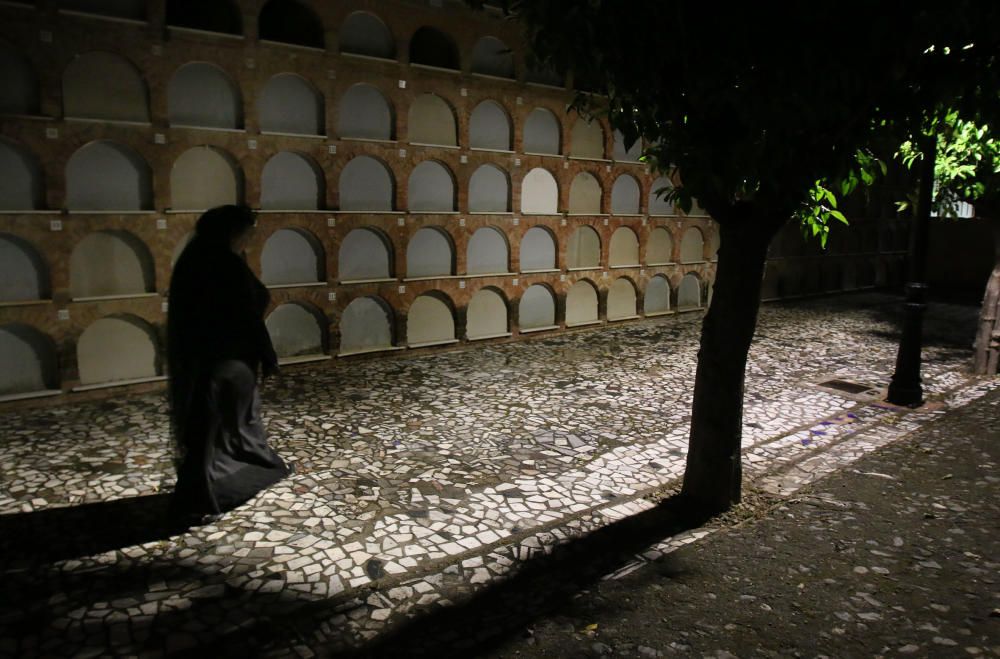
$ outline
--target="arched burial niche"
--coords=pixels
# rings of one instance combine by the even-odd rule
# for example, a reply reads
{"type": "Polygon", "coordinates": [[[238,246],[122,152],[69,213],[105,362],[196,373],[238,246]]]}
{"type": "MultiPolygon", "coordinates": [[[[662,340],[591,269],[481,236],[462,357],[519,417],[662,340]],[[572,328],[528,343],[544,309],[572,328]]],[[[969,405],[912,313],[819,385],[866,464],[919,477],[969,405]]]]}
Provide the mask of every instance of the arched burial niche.
{"type": "Polygon", "coordinates": [[[138,21],[143,21],[147,20],[146,11],[146,0],[58,0],[59,9],[117,18],[121,18],[138,21]]]}
{"type": "Polygon", "coordinates": [[[518,323],[521,332],[536,330],[554,328],[556,324],[556,307],[554,293],[547,287],[540,284],[534,284],[524,291],[519,302],[518,311],[518,323]]]}
{"type": "Polygon", "coordinates": [[[600,214],[602,192],[600,184],[595,176],[587,172],[581,172],[575,176],[570,186],[569,209],[569,214],[600,214]]]}
{"type": "Polygon", "coordinates": [[[695,227],[690,227],[684,233],[682,237],[680,249],[680,259],[681,263],[696,263],[704,261],[704,239],[701,230],[695,227]]]}
{"type": "Polygon", "coordinates": [[[446,69],[456,70],[460,68],[459,52],[452,38],[441,31],[431,27],[425,26],[418,29],[411,37],[409,51],[409,63],[446,69]]]}
{"type": "Polygon", "coordinates": [[[170,176],[171,206],[172,210],[206,210],[220,205],[238,204],[242,198],[242,176],[235,161],[227,154],[212,147],[200,146],[189,149],[180,155],[172,167],[170,176]]]}
{"type": "Polygon", "coordinates": [[[394,183],[390,171],[383,163],[369,156],[357,156],[349,161],[340,174],[338,186],[340,211],[392,211],[394,207],[394,183]]]}
{"type": "Polygon", "coordinates": [[[375,230],[370,228],[359,228],[349,232],[342,241],[338,256],[339,270],[338,276],[341,282],[389,279],[391,275],[391,258],[388,240],[375,230]]]}
{"type": "Polygon", "coordinates": [[[612,187],[611,206],[611,213],[618,215],[632,215],[640,213],[640,188],[639,184],[635,178],[627,174],[623,174],[616,179],[612,187]]]}
{"type": "Polygon", "coordinates": [[[556,266],[556,244],[555,239],[551,232],[541,227],[531,227],[522,238],[520,249],[520,268],[522,272],[555,270],[556,266]]]}
{"type": "Polygon", "coordinates": [[[466,315],[466,335],[469,340],[492,338],[509,335],[508,316],[508,308],[503,296],[496,290],[488,287],[479,290],[469,302],[466,315]]]}
{"type": "Polygon", "coordinates": [[[68,65],[63,74],[63,108],[65,117],[120,121],[149,122],[148,94],[145,84],[136,68],[128,61],[118,55],[106,52],[90,52],[78,56],[68,65]]]}
{"type": "Polygon", "coordinates": [[[307,230],[295,229],[279,229],[266,240],[261,257],[261,281],[267,285],[288,285],[317,283],[325,280],[323,247],[319,240],[307,230]]]}
{"type": "Polygon", "coordinates": [[[594,285],[587,281],[582,280],[575,283],[569,290],[566,297],[566,326],[574,326],[594,323],[599,320],[598,311],[598,292],[594,285]]]}
{"type": "Polygon", "coordinates": [[[512,150],[512,134],[510,117],[498,102],[486,100],[478,104],[470,117],[470,146],[474,149],[508,151],[512,150]]]}
{"type": "Polygon", "coordinates": [[[639,265],[639,248],[638,239],[634,231],[627,227],[619,227],[612,235],[609,247],[609,265],[612,267],[634,267],[639,265]]]}
{"type": "Polygon", "coordinates": [[[523,147],[524,152],[528,154],[547,154],[558,155],[560,151],[560,136],[561,132],[558,120],[552,112],[543,108],[535,108],[527,117],[524,124],[523,147]]]}
{"type": "Polygon", "coordinates": [[[626,149],[624,136],[617,128],[613,133],[614,144],[613,145],[613,159],[622,162],[638,162],[642,154],[642,146],[641,139],[637,139],[630,148],[626,149]]]}
{"type": "Polygon", "coordinates": [[[50,295],[48,268],[38,251],[27,241],[13,235],[0,233],[0,302],[9,302],[48,299],[50,295]]]}
{"type": "Polygon", "coordinates": [[[484,274],[505,274],[509,272],[509,248],[505,235],[499,230],[492,227],[484,227],[477,230],[470,239],[467,248],[467,274],[471,275],[484,274]]]}
{"type": "Polygon", "coordinates": [[[673,246],[673,241],[669,230],[663,227],[656,227],[650,233],[647,241],[646,258],[646,265],[664,265],[672,262],[673,246]]]}
{"type": "Polygon", "coordinates": [[[127,147],[108,141],[96,141],[83,146],[72,155],[66,165],[66,207],[73,211],[128,211],[152,209],[152,188],[150,170],[143,158],[127,147]]]}
{"type": "Polygon", "coordinates": [[[649,214],[662,216],[675,215],[675,210],[672,201],[667,201],[666,197],[673,188],[673,183],[666,177],[662,176],[654,180],[650,188],[648,203],[649,214]]]}
{"type": "Polygon", "coordinates": [[[469,212],[474,213],[502,213],[510,211],[510,184],[506,173],[497,166],[490,164],[485,164],[478,167],[470,179],[468,196],[469,204],[469,212]]]}
{"type": "Polygon", "coordinates": [[[427,160],[421,163],[414,168],[409,177],[407,195],[408,207],[411,212],[451,212],[455,210],[455,194],[454,181],[448,168],[439,162],[427,160]]]}
{"type": "Polygon", "coordinates": [[[570,156],[579,158],[594,159],[604,159],[604,133],[600,123],[596,120],[592,121],[579,117],[573,127],[571,135],[570,156]]]}
{"type": "Polygon", "coordinates": [[[670,299],[671,291],[669,282],[664,275],[656,275],[650,279],[647,285],[644,297],[644,313],[648,315],[661,314],[670,310],[670,299]]]}
{"type": "Polygon", "coordinates": [[[455,341],[455,326],[454,315],[448,299],[445,295],[437,292],[433,292],[417,297],[410,307],[407,316],[407,344],[412,347],[451,342],[455,341]]]}
{"type": "Polygon", "coordinates": [[[513,54],[505,43],[496,37],[484,36],[477,41],[473,48],[472,55],[471,69],[472,73],[481,74],[504,78],[513,79],[515,75],[513,54]]]}
{"type": "Polygon", "coordinates": [[[342,25],[339,35],[339,45],[341,53],[388,59],[395,59],[395,44],[391,33],[385,24],[376,16],[370,13],[362,11],[358,11],[349,15],[342,25]]]}
{"type": "Polygon", "coordinates": [[[140,239],[125,231],[99,231],[90,234],[78,243],[70,256],[70,293],[72,298],[77,299],[107,296],[138,295],[154,291],[154,270],[152,257],[147,247],[140,239]]]}
{"type": "Polygon", "coordinates": [[[81,386],[157,377],[160,373],[155,331],[146,321],[131,315],[105,317],[91,324],[80,337],[77,344],[77,362],[81,386]]]}
{"type": "Polygon", "coordinates": [[[678,290],[678,298],[677,305],[680,310],[692,309],[701,307],[701,283],[699,278],[694,273],[689,273],[682,278],[678,290]]]}
{"type": "Polygon", "coordinates": [[[192,62],[181,67],[173,75],[168,85],[168,118],[171,125],[229,129],[237,129],[243,125],[242,106],[239,89],[228,75],[221,69],[215,65],[203,62],[192,62]]]}
{"type": "Polygon", "coordinates": [[[238,35],[242,34],[242,16],[238,7],[232,0],[167,0],[166,21],[169,26],[173,26],[219,33],[238,35]]]}
{"type": "Polygon", "coordinates": [[[637,294],[635,286],[629,279],[623,277],[616,280],[609,289],[607,300],[607,320],[622,320],[637,317],[637,294]]]}
{"type": "Polygon", "coordinates": [[[323,26],[318,16],[308,6],[295,0],[270,0],[262,8],[258,18],[259,36],[261,40],[290,44],[321,49],[325,47],[323,26]]]}
{"type": "Polygon", "coordinates": [[[394,321],[391,307],[379,297],[362,297],[352,301],[343,312],[340,321],[340,354],[348,354],[386,349],[393,347],[393,327],[394,321]]]}
{"type": "Polygon", "coordinates": [[[555,177],[544,168],[534,168],[525,175],[522,181],[521,198],[521,212],[525,214],[558,214],[558,188],[555,177]]]}
{"type": "Polygon", "coordinates": [[[581,226],[576,229],[570,237],[567,247],[567,268],[572,269],[598,269],[600,264],[601,240],[596,230],[588,226],[581,226]]]}
{"type": "Polygon", "coordinates": [[[455,116],[450,106],[439,96],[429,93],[425,93],[413,99],[408,112],[409,143],[418,144],[448,146],[457,146],[457,128],[455,116]]]}
{"type": "Polygon", "coordinates": [[[0,139],[0,181],[4,181],[0,188],[0,211],[17,210],[34,210],[44,207],[44,184],[40,166],[36,157],[24,148],[0,139]]]}
{"type": "Polygon", "coordinates": [[[349,88],[341,98],[340,102],[337,132],[339,137],[344,138],[379,140],[391,140],[393,136],[393,114],[388,101],[379,89],[369,84],[359,83],[349,88]]]}
{"type": "Polygon", "coordinates": [[[263,169],[261,177],[261,208],[267,210],[316,210],[322,208],[324,196],[324,184],[322,172],[316,164],[306,157],[296,153],[284,151],[276,154],[268,160],[263,169]]]}
{"type": "Polygon", "coordinates": [[[409,241],[406,254],[406,277],[411,278],[417,278],[443,276],[450,276],[454,271],[454,248],[450,239],[445,231],[436,227],[425,227],[418,230],[409,241]]]}
{"type": "Polygon", "coordinates": [[[3,83],[0,87],[0,114],[29,115],[39,114],[39,95],[37,78],[27,58],[0,42],[0,79],[3,83]]]}
{"type": "Polygon", "coordinates": [[[0,397],[39,392],[58,388],[58,372],[55,345],[51,339],[33,327],[21,324],[0,325],[0,362],[5,366],[0,371],[0,397]]]}
{"type": "Polygon", "coordinates": [[[304,79],[296,74],[283,73],[274,76],[269,80],[261,91],[257,101],[259,123],[262,132],[313,135],[320,135],[324,133],[324,105],[322,96],[304,79]]]}
{"type": "Polygon", "coordinates": [[[265,324],[279,359],[284,359],[324,355],[325,320],[319,311],[297,303],[288,303],[277,306],[265,319],[265,324]]]}

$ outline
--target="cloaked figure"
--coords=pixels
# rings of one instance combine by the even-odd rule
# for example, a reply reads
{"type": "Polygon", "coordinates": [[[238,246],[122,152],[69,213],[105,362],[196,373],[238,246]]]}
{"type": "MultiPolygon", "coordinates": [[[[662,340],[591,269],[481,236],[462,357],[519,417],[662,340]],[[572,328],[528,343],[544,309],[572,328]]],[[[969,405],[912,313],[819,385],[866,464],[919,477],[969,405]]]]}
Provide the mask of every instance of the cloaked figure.
{"type": "Polygon", "coordinates": [[[267,443],[266,433],[260,414],[260,400],[257,385],[258,371],[266,378],[278,372],[277,358],[263,319],[270,298],[267,290],[248,267],[241,255],[256,222],[250,208],[229,205],[213,208],[199,217],[193,239],[184,249],[173,270],[169,291],[168,352],[172,427],[176,444],[178,477],[171,508],[174,517],[189,524],[208,521],[252,498],[255,494],[293,472],[267,443]]]}

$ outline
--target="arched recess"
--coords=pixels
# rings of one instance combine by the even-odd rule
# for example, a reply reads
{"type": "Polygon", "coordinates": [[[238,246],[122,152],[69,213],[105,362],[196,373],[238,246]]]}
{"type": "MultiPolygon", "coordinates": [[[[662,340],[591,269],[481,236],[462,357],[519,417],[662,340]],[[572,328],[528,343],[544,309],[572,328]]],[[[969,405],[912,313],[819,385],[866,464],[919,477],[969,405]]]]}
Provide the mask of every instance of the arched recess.
{"type": "Polygon", "coordinates": [[[320,135],[324,133],[324,102],[322,96],[312,85],[299,75],[290,73],[282,73],[271,77],[261,91],[257,101],[257,106],[260,129],[264,132],[312,135],[320,135]]]}
{"type": "Polygon", "coordinates": [[[323,24],[313,10],[304,4],[295,0],[270,0],[262,8],[258,18],[259,32],[260,39],[270,41],[323,49],[325,46],[323,24]]]}
{"type": "Polygon", "coordinates": [[[240,128],[243,124],[243,113],[241,97],[239,89],[226,72],[212,64],[204,62],[191,62],[178,69],[172,77],[168,85],[168,118],[171,125],[232,129],[240,128]]]}
{"type": "Polygon", "coordinates": [[[670,299],[671,291],[669,282],[664,275],[656,275],[650,279],[646,287],[644,298],[644,313],[648,315],[666,312],[670,310],[670,299]]]}
{"type": "Polygon", "coordinates": [[[156,377],[161,374],[155,329],[146,321],[131,315],[105,317],[94,322],[81,335],[77,344],[77,361],[80,383],[87,385],[156,377]]]}
{"type": "Polygon", "coordinates": [[[7,302],[49,299],[50,294],[49,271],[44,259],[35,247],[27,241],[14,235],[0,233],[0,302],[7,302]]]}
{"type": "Polygon", "coordinates": [[[391,348],[393,344],[394,313],[390,305],[380,298],[375,296],[356,298],[345,309],[340,320],[340,353],[346,354],[391,348]]]}
{"type": "Polygon", "coordinates": [[[467,248],[467,274],[471,275],[482,274],[504,274],[509,272],[509,247],[505,236],[503,232],[493,227],[484,227],[477,230],[470,239],[467,248]]]}
{"type": "Polygon", "coordinates": [[[322,208],[325,195],[323,174],[318,165],[309,158],[297,153],[282,151],[271,157],[264,166],[261,177],[261,192],[260,205],[263,210],[316,210],[322,208]]]}
{"type": "Polygon", "coordinates": [[[596,177],[587,172],[581,172],[574,177],[570,187],[569,208],[569,214],[600,214],[602,193],[601,187],[596,177]]]}
{"type": "Polygon", "coordinates": [[[308,231],[297,228],[276,230],[266,241],[261,256],[261,281],[267,285],[284,285],[314,283],[325,281],[325,260],[323,247],[318,238],[308,231]]]}
{"type": "Polygon", "coordinates": [[[613,267],[636,266],[640,265],[639,254],[639,247],[638,238],[633,230],[627,227],[619,227],[612,235],[609,247],[609,265],[613,267]]]}
{"type": "Polygon", "coordinates": [[[657,227],[652,230],[647,241],[646,256],[646,265],[664,265],[672,262],[673,254],[673,242],[669,230],[663,227],[657,227]]]}
{"type": "Polygon", "coordinates": [[[392,109],[384,94],[375,86],[364,83],[359,83],[350,87],[341,98],[340,102],[337,135],[342,138],[349,138],[379,140],[393,140],[394,121],[392,109]]]}
{"type": "Polygon", "coordinates": [[[573,126],[571,134],[570,156],[579,158],[604,159],[604,133],[601,125],[597,120],[589,121],[580,117],[573,126]]]}
{"type": "Polygon", "coordinates": [[[666,196],[674,187],[671,181],[666,177],[659,177],[651,184],[648,202],[648,211],[650,215],[675,215],[675,210],[672,201],[667,201],[666,196]]]}
{"type": "Polygon", "coordinates": [[[39,94],[37,77],[28,59],[22,55],[4,44],[0,43],[0,80],[4,81],[0,88],[0,114],[31,115],[39,114],[39,94]]]}
{"type": "Polygon", "coordinates": [[[510,198],[510,184],[507,174],[498,166],[489,164],[479,166],[470,179],[468,196],[469,204],[469,211],[473,213],[502,213],[511,211],[510,198]]]}
{"type": "Polygon", "coordinates": [[[509,311],[506,301],[501,292],[492,288],[486,287],[479,290],[470,300],[466,314],[466,335],[469,340],[492,338],[500,336],[506,336],[509,332],[509,311]]]}
{"type": "Polygon", "coordinates": [[[118,295],[138,295],[155,291],[153,257],[148,248],[139,238],[125,231],[98,231],[88,235],[75,246],[70,258],[70,294],[73,299],[118,295]]]}
{"type": "Polygon", "coordinates": [[[527,117],[524,124],[523,151],[528,154],[549,154],[556,155],[560,154],[561,138],[561,131],[559,121],[551,111],[543,108],[535,108],[527,117]]]}
{"type": "Polygon", "coordinates": [[[386,279],[391,277],[391,260],[390,243],[380,232],[371,228],[358,228],[349,232],[342,241],[338,256],[339,269],[338,274],[340,281],[356,281],[386,279]]]}
{"type": "Polygon", "coordinates": [[[536,284],[525,290],[520,299],[518,307],[518,323],[521,331],[528,331],[538,329],[555,327],[556,323],[556,307],[554,294],[546,285],[536,284]]]}
{"type": "Polygon", "coordinates": [[[150,168],[143,158],[126,146],[108,141],[96,141],[83,146],[72,155],[66,165],[66,207],[75,211],[123,211],[146,210],[152,208],[152,188],[150,168]]]}
{"type": "Polygon", "coordinates": [[[340,211],[392,211],[394,207],[394,181],[390,170],[381,162],[369,156],[357,156],[349,161],[340,174],[338,185],[340,211]]]}
{"type": "Polygon", "coordinates": [[[640,187],[638,181],[632,176],[627,174],[623,174],[616,179],[612,187],[611,206],[611,212],[617,215],[640,214],[640,187]]]}
{"type": "Polygon", "coordinates": [[[693,273],[688,273],[682,279],[678,288],[678,298],[677,305],[680,310],[683,310],[701,307],[702,303],[701,298],[701,282],[697,275],[693,273]]]}
{"type": "Polygon", "coordinates": [[[243,178],[236,162],[230,155],[213,147],[201,146],[189,149],[180,155],[172,167],[170,176],[171,208],[175,210],[204,210],[221,205],[240,203],[243,197],[243,178]]]}
{"type": "Polygon", "coordinates": [[[690,227],[683,233],[680,248],[680,259],[681,263],[696,263],[704,261],[704,239],[701,230],[696,227],[690,227]]]}
{"type": "Polygon", "coordinates": [[[637,317],[637,292],[635,286],[629,279],[623,277],[616,280],[609,289],[607,300],[607,320],[620,320],[637,317]]]}
{"type": "Polygon", "coordinates": [[[407,193],[408,209],[412,212],[453,212],[456,208],[456,200],[454,180],[450,170],[444,165],[436,161],[428,160],[422,162],[415,167],[409,176],[407,193]]]}
{"type": "Polygon", "coordinates": [[[599,269],[600,263],[601,241],[598,232],[590,226],[580,226],[572,234],[567,245],[567,268],[572,269],[599,269]]]}
{"type": "Polygon", "coordinates": [[[453,39],[442,31],[432,27],[425,26],[418,29],[411,38],[409,49],[409,63],[447,69],[456,70],[460,69],[460,62],[458,49],[453,39]]]}
{"type": "Polygon", "coordinates": [[[556,243],[553,234],[545,228],[539,227],[532,227],[523,236],[520,247],[520,268],[522,272],[526,272],[546,270],[552,270],[556,268],[556,243]]]}
{"type": "Polygon", "coordinates": [[[353,54],[386,59],[395,59],[396,53],[395,43],[391,32],[381,19],[373,14],[363,11],[358,11],[349,15],[342,25],[339,35],[339,45],[341,53],[353,54]]]}
{"type": "Polygon", "coordinates": [[[418,296],[411,305],[407,314],[407,345],[414,346],[455,341],[455,320],[450,299],[442,293],[436,291],[418,296]]]}
{"type": "Polygon", "coordinates": [[[286,359],[290,358],[321,355],[325,353],[326,322],[323,313],[309,305],[298,303],[288,303],[277,306],[265,319],[265,324],[278,357],[286,359]]]}
{"type": "Polygon", "coordinates": [[[98,15],[141,21],[146,21],[146,0],[58,0],[59,9],[82,12],[98,15]]]}
{"type": "Polygon", "coordinates": [[[106,52],[90,52],[78,56],[67,66],[62,79],[64,115],[69,118],[83,118],[110,121],[149,122],[149,109],[147,88],[139,72],[129,61],[118,55],[106,52]]]}
{"type": "Polygon", "coordinates": [[[507,151],[512,150],[512,135],[511,120],[507,113],[501,105],[494,101],[487,100],[479,103],[473,111],[470,120],[470,146],[474,149],[481,149],[507,151]]]}
{"type": "Polygon", "coordinates": [[[549,172],[542,168],[534,168],[525,175],[522,181],[521,198],[521,212],[525,214],[558,214],[558,187],[555,177],[549,172]]]}
{"type": "Polygon", "coordinates": [[[0,210],[36,210],[44,207],[44,186],[42,172],[38,159],[24,147],[0,139],[0,181],[4,181],[0,188],[0,210]]]}
{"type": "Polygon", "coordinates": [[[475,73],[510,79],[514,78],[515,74],[513,53],[503,41],[495,37],[489,36],[484,36],[477,41],[473,48],[471,66],[471,71],[475,73]]]}
{"type": "Polygon", "coordinates": [[[238,6],[231,0],[168,0],[166,10],[166,21],[167,25],[220,33],[238,35],[242,34],[242,15],[238,6]]]}
{"type": "Polygon", "coordinates": [[[413,278],[443,276],[449,276],[453,274],[455,261],[454,248],[451,238],[444,230],[437,227],[425,227],[418,230],[409,241],[406,254],[406,277],[413,278]]]}
{"type": "Polygon", "coordinates": [[[566,297],[566,326],[573,326],[593,323],[599,320],[598,309],[598,293],[596,287],[587,280],[579,280],[568,290],[566,297]]]}
{"type": "Polygon", "coordinates": [[[641,139],[636,140],[630,148],[626,149],[624,136],[617,128],[613,133],[614,144],[613,145],[613,159],[620,162],[638,162],[642,154],[642,144],[641,139]]]}
{"type": "Polygon", "coordinates": [[[58,389],[58,374],[56,348],[52,339],[33,327],[22,324],[8,324],[0,326],[0,363],[3,367],[0,371],[0,396],[7,396],[58,389]]]}
{"type": "Polygon", "coordinates": [[[418,144],[450,146],[457,146],[457,125],[454,113],[448,103],[435,94],[425,93],[413,99],[408,112],[409,143],[418,144]]]}

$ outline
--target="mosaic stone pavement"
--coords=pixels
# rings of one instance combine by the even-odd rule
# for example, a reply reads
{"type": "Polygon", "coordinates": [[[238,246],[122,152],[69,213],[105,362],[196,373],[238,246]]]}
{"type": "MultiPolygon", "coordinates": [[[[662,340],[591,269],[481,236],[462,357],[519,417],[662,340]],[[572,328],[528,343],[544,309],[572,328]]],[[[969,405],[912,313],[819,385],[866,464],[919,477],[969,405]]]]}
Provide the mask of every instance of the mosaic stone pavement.
{"type": "MultiPolygon", "coordinates": [[[[0,417],[0,545],[4,578],[0,590],[0,654],[29,655],[170,652],[249,638],[263,654],[324,654],[363,644],[406,620],[460,600],[514,573],[531,557],[654,505],[648,495],[673,485],[682,473],[700,316],[687,314],[634,324],[412,358],[337,363],[333,369],[294,372],[264,388],[265,416],[273,444],[299,471],[217,522],[175,536],[155,532],[173,478],[164,400],[159,395],[10,414],[0,417]]],[[[923,384],[933,403],[918,411],[900,410],[866,395],[852,395],[815,386],[833,377],[877,386],[888,381],[895,360],[894,297],[867,294],[765,306],[748,368],[744,445],[747,478],[763,491],[783,496],[983,394],[999,383],[965,376],[975,310],[937,305],[929,321],[923,384]]],[[[706,528],[674,536],[638,555],[609,578],[614,578],[712,531],[706,528]]]]}

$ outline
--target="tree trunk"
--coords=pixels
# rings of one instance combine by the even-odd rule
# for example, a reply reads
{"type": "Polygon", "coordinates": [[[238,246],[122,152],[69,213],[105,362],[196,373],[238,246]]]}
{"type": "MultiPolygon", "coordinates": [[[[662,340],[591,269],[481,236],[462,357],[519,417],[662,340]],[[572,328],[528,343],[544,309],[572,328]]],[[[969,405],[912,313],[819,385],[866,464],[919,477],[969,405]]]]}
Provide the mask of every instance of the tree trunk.
{"type": "Polygon", "coordinates": [[[741,500],[741,445],[744,381],[748,352],[756,328],[767,249],[771,239],[784,222],[761,217],[757,209],[745,205],[735,209],[732,218],[720,218],[721,241],[712,303],[704,319],[697,366],[687,460],[681,496],[692,513],[709,515],[724,511],[741,500]]]}
{"type": "Polygon", "coordinates": [[[987,283],[980,314],[976,337],[974,345],[975,350],[973,368],[974,374],[985,375],[993,375],[998,373],[998,362],[1000,362],[1000,213],[992,212],[988,217],[993,232],[995,252],[995,264],[991,275],[987,283]]]}

